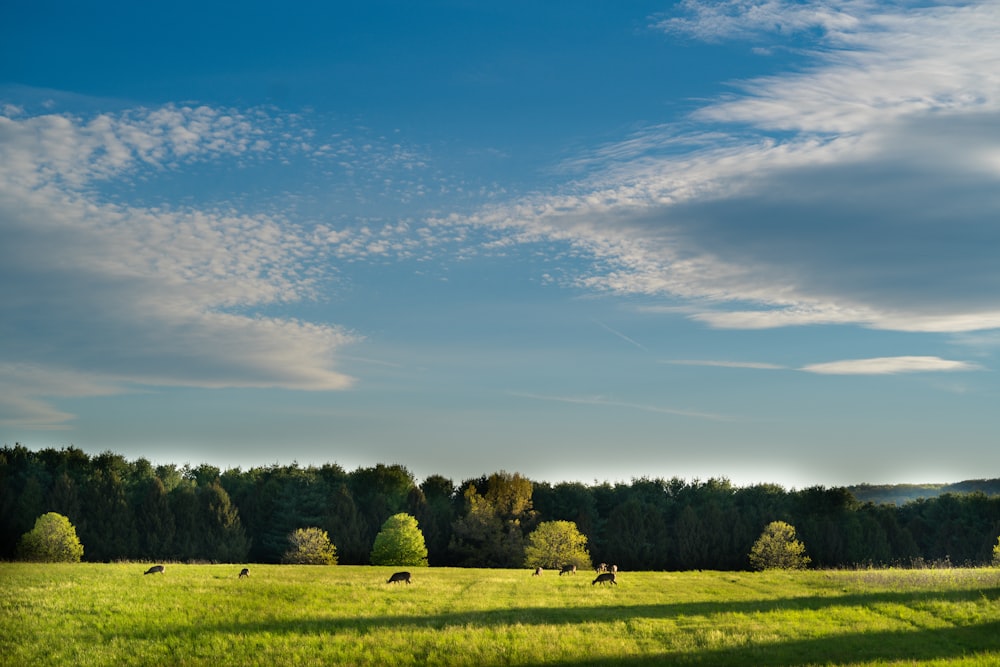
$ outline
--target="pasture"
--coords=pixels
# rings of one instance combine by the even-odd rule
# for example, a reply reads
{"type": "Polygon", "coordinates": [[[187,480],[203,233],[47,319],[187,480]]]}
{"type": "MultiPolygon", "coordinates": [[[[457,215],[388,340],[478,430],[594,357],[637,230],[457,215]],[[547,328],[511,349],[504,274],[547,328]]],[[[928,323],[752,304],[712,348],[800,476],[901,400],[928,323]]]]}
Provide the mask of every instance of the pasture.
{"type": "Polygon", "coordinates": [[[0,563],[0,662],[4,665],[504,665],[954,665],[1000,665],[1000,569],[865,570],[782,572],[619,572],[617,586],[592,584],[593,572],[561,576],[550,570],[535,578],[529,570],[413,568],[413,585],[385,583],[395,567],[249,565],[249,577],[238,578],[242,565],[167,565],[165,573],[144,575],[149,564],[40,564],[0,563]]]}

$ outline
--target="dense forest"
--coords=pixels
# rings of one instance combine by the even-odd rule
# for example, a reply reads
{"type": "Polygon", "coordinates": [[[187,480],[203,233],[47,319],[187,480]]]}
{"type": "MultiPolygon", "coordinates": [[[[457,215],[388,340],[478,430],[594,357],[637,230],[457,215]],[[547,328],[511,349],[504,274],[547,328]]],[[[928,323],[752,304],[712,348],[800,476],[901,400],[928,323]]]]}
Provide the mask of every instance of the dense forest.
{"type": "Polygon", "coordinates": [[[724,479],[694,480],[641,478],[618,484],[545,483],[503,471],[458,483],[437,474],[418,482],[404,466],[380,464],[348,472],[336,464],[304,467],[294,464],[222,471],[212,466],[153,465],[145,459],[130,461],[109,451],[93,456],[73,447],[32,451],[18,444],[0,449],[0,559],[13,559],[17,542],[41,514],[52,511],[67,516],[76,528],[87,561],[147,560],[278,563],[291,530],[316,526],[328,532],[342,564],[367,564],[376,535],[386,518],[401,511],[415,516],[424,535],[431,566],[522,567],[525,539],[540,521],[572,520],[587,537],[591,559],[633,570],[747,569],[750,548],[768,522],[779,520],[793,524],[815,567],[906,566],[935,563],[980,564],[989,562],[1000,532],[1000,498],[980,491],[941,494],[901,504],[861,502],[846,488],[815,487],[791,491],[770,483],[737,488],[724,479]]]}

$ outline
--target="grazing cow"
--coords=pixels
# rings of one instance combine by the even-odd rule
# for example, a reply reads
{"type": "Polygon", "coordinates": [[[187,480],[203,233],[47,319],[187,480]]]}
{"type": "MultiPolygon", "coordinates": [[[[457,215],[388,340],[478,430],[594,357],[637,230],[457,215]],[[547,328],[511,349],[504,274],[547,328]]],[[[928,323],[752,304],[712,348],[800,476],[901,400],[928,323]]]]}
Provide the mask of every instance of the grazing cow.
{"type": "Polygon", "coordinates": [[[240,571],[239,576],[240,579],[245,578],[249,576],[249,572],[248,568],[244,568],[240,571]]]}
{"type": "Polygon", "coordinates": [[[606,563],[600,563],[595,569],[596,573],[600,573],[609,571],[608,570],[607,565],[606,563]]]}
{"type": "Polygon", "coordinates": [[[567,573],[576,574],[577,570],[577,566],[575,564],[571,565],[563,565],[560,571],[560,576],[567,573]]]}
{"type": "Polygon", "coordinates": [[[617,573],[618,569],[618,566],[615,564],[613,564],[610,569],[610,572],[615,573],[617,573]]]}
{"type": "Polygon", "coordinates": [[[404,582],[410,585],[411,581],[411,576],[410,572],[402,571],[404,572],[397,572],[391,575],[391,576],[387,581],[387,583],[393,583],[404,582]]]}
{"type": "Polygon", "coordinates": [[[540,576],[544,568],[540,567],[536,567],[536,568],[532,576],[540,576]]]}
{"type": "Polygon", "coordinates": [[[157,565],[149,568],[144,574],[145,575],[157,573],[163,574],[165,569],[163,565],[157,565]]]}
{"type": "Polygon", "coordinates": [[[617,585],[615,572],[600,573],[591,584],[601,583],[602,585],[606,582],[610,582],[612,584],[617,585]]]}

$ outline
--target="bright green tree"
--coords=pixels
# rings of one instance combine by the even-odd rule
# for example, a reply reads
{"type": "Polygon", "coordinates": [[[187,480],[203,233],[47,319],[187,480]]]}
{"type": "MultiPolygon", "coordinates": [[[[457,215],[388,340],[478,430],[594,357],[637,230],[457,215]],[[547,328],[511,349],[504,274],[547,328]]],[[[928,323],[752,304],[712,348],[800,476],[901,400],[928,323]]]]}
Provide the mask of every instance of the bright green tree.
{"type": "Polygon", "coordinates": [[[761,535],[752,547],[749,556],[751,566],[756,570],[777,569],[804,569],[811,560],[805,553],[805,548],[801,541],[797,540],[795,528],[786,522],[780,521],[774,521],[767,525],[761,535]]]}
{"type": "Polygon", "coordinates": [[[428,551],[425,545],[424,536],[419,528],[416,518],[406,513],[398,513],[388,518],[384,523],[380,531],[376,536],[371,554],[371,564],[376,565],[395,565],[428,566],[428,551]]]}
{"type": "Polygon", "coordinates": [[[575,522],[559,520],[540,523],[527,539],[524,564],[530,568],[556,568],[566,565],[575,565],[579,568],[590,569],[591,561],[586,548],[587,537],[580,533],[575,522]]]}
{"type": "Polygon", "coordinates": [[[330,540],[327,532],[319,528],[313,527],[295,529],[288,536],[290,547],[283,555],[282,561],[287,564],[326,565],[336,565],[338,561],[335,547],[330,540]]]}
{"type": "Polygon", "coordinates": [[[80,562],[84,550],[77,536],[75,528],[66,516],[53,512],[49,512],[38,517],[32,530],[23,535],[18,546],[19,559],[30,561],[51,562],[80,562]]]}

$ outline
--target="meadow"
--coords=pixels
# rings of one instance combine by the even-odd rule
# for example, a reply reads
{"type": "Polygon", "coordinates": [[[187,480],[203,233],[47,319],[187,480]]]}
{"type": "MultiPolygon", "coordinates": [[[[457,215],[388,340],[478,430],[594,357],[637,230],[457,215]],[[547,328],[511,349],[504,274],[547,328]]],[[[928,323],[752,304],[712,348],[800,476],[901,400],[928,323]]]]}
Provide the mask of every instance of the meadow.
{"type": "Polygon", "coordinates": [[[144,575],[144,564],[44,564],[0,563],[0,662],[4,665],[523,665],[1000,665],[1000,569],[919,569],[741,572],[619,572],[617,586],[592,585],[593,573],[532,575],[528,570],[413,568],[413,585],[385,583],[394,567],[251,565],[249,578],[237,579],[240,566],[167,564],[165,574],[144,575]]]}

